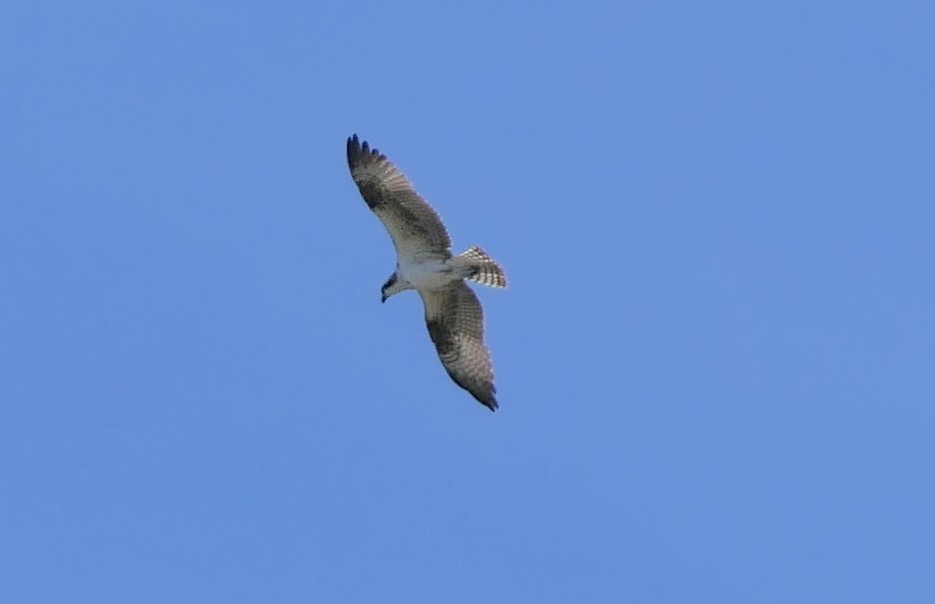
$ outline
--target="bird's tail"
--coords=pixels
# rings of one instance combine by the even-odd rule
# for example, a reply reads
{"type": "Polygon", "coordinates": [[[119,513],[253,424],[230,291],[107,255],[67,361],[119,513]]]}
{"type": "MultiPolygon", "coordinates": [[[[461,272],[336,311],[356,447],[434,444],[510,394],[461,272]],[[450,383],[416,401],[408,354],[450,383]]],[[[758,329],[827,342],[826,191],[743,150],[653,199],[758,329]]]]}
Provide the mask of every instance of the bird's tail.
{"type": "Polygon", "coordinates": [[[487,286],[502,288],[506,287],[506,277],[502,267],[478,246],[471,246],[470,248],[455,258],[458,264],[465,268],[465,278],[487,286]]]}

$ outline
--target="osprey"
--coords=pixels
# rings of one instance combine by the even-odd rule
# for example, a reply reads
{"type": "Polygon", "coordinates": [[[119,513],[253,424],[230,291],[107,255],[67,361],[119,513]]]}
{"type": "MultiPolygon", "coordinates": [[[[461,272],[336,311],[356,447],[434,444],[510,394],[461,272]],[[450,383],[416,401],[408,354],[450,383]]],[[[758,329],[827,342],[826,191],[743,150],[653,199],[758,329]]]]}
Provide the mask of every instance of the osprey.
{"type": "Polygon", "coordinates": [[[483,339],[483,309],[473,290],[465,283],[465,279],[493,287],[506,287],[506,279],[502,268],[479,247],[473,246],[458,256],[452,255],[450,237],[438,214],[414,189],[404,174],[376,149],[372,149],[355,134],[347,140],[347,159],[352,177],[366,203],[382,222],[392,238],[397,254],[396,270],[382,287],[382,301],[402,291],[415,288],[423,300],[427,328],[443,366],[455,383],[469,392],[481,403],[493,411],[498,408],[490,355],[483,339]]]}

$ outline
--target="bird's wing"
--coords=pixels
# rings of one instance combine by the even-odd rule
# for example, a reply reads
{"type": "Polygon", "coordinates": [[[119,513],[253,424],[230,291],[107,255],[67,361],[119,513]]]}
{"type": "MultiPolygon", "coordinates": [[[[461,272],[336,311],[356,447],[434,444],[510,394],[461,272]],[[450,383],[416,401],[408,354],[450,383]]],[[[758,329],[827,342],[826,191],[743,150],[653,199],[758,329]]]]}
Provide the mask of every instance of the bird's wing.
{"type": "Polygon", "coordinates": [[[438,214],[414,189],[404,174],[376,149],[371,149],[366,141],[361,143],[356,134],[347,140],[347,158],[351,174],[368,206],[380,218],[390,235],[400,257],[411,258],[419,253],[431,252],[448,256],[451,240],[438,214]]]}
{"type": "Polygon", "coordinates": [[[490,354],[483,340],[483,309],[476,295],[470,287],[462,281],[455,281],[443,288],[432,290],[418,290],[424,302],[426,323],[431,338],[436,347],[440,360],[453,381],[469,392],[480,402],[495,411],[498,407],[495,394],[494,378],[490,354]]]}

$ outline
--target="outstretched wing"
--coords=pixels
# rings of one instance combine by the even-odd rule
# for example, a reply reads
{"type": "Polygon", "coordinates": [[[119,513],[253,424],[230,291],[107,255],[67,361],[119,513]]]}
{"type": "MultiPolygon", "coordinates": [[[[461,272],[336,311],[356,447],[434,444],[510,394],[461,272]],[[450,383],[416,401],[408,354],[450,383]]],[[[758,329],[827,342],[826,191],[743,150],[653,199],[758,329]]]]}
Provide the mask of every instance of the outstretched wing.
{"type": "Polygon", "coordinates": [[[391,236],[399,256],[409,258],[420,252],[434,252],[448,255],[451,241],[444,225],[436,212],[414,189],[404,174],[376,149],[371,149],[366,141],[361,143],[356,134],[347,139],[347,158],[351,174],[368,206],[381,220],[391,236]]]}
{"type": "Polygon", "coordinates": [[[433,290],[418,290],[424,302],[426,322],[430,336],[436,347],[440,360],[453,381],[469,392],[480,402],[494,411],[499,407],[495,397],[494,377],[489,351],[483,341],[483,309],[476,295],[471,288],[462,281],[455,281],[444,288],[433,290]]]}

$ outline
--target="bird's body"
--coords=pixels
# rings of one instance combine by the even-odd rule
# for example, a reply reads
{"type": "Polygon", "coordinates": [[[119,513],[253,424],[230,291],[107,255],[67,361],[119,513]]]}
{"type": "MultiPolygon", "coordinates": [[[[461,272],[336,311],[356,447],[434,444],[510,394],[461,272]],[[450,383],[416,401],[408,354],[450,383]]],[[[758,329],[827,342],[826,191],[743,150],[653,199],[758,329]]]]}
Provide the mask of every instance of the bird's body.
{"type": "Polygon", "coordinates": [[[445,286],[456,280],[462,280],[465,276],[457,274],[451,264],[450,259],[443,259],[436,257],[429,257],[422,259],[415,259],[411,261],[400,261],[396,272],[399,278],[407,283],[414,289],[434,289],[445,286]]]}
{"type": "Polygon", "coordinates": [[[451,240],[440,218],[433,208],[416,193],[404,175],[384,156],[354,135],[347,140],[347,157],[351,174],[368,206],[380,219],[389,232],[397,252],[397,269],[382,288],[382,300],[408,289],[417,289],[424,303],[427,328],[443,365],[453,380],[491,410],[498,409],[489,352],[483,340],[483,310],[473,290],[465,283],[465,279],[494,287],[506,287],[506,278],[501,267],[476,245],[456,257],[450,252],[451,240]]]}

